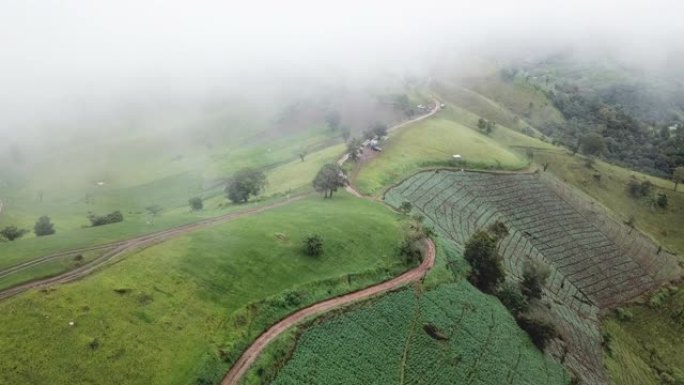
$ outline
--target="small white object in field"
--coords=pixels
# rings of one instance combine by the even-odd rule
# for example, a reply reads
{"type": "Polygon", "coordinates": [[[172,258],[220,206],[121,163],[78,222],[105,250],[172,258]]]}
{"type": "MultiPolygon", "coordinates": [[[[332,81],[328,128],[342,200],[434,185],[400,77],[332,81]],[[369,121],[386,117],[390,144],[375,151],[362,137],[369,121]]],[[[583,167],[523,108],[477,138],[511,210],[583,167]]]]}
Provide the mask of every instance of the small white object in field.
{"type": "Polygon", "coordinates": [[[97,182],[98,187],[99,186],[102,186],[106,183],[102,181],[98,181],[100,182],[97,182]]]}
{"type": "Polygon", "coordinates": [[[456,154],[451,156],[455,159],[460,159],[463,157],[460,155],[456,154]]]}
{"type": "Polygon", "coordinates": [[[70,321],[69,324],[69,326],[74,326],[75,325],[74,321],[70,321]]]}

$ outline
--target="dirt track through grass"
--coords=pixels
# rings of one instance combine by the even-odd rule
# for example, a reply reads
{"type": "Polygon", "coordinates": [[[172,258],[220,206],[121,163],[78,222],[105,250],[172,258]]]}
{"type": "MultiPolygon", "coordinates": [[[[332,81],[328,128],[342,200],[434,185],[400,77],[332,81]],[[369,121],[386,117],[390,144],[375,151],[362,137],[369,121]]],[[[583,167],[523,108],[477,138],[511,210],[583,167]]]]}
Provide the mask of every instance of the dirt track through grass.
{"type": "MultiPolygon", "coordinates": [[[[43,287],[54,284],[71,282],[79,279],[112,262],[124,254],[149,247],[169,239],[183,235],[200,229],[252,215],[283,206],[308,196],[310,194],[302,194],[284,200],[263,206],[203,220],[198,222],[143,236],[120,242],[92,247],[86,250],[93,250],[110,247],[111,249],[89,263],[60,275],[29,282],[4,290],[0,292],[0,300],[16,295],[30,289],[43,287]]],[[[43,257],[18,265],[13,266],[0,272],[0,276],[6,276],[10,274],[30,267],[40,263],[85,250],[84,249],[55,254],[43,257]]]]}

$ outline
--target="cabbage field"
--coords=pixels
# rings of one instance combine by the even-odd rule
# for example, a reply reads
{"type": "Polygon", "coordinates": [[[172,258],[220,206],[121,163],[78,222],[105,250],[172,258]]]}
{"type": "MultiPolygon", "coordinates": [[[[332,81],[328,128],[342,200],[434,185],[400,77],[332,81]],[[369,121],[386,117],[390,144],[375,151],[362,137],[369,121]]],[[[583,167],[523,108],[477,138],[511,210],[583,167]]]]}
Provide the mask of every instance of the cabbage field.
{"type": "Polygon", "coordinates": [[[423,215],[438,233],[462,247],[472,234],[499,219],[509,227],[509,235],[500,242],[499,249],[509,274],[514,278],[521,278],[523,263],[528,260],[542,261],[550,267],[551,273],[545,292],[551,312],[560,330],[563,342],[552,345],[551,351],[587,383],[605,383],[599,316],[601,310],[617,307],[644,293],[654,290],[665,278],[675,259],[665,253],[660,254],[635,231],[609,218],[598,209],[584,207],[592,206],[567,190],[559,190],[560,186],[537,174],[490,173],[436,170],[416,174],[388,191],[384,200],[397,208],[404,200],[412,203],[414,212],[423,215]]]}
{"type": "Polygon", "coordinates": [[[416,384],[435,385],[464,384],[560,385],[569,383],[569,377],[561,365],[539,352],[503,306],[493,297],[484,295],[461,278],[458,282],[443,284],[432,290],[422,293],[415,289],[406,289],[393,293],[359,308],[327,319],[303,332],[292,356],[272,383],[273,385],[416,384]],[[433,334],[427,332],[432,326],[433,334]]]}

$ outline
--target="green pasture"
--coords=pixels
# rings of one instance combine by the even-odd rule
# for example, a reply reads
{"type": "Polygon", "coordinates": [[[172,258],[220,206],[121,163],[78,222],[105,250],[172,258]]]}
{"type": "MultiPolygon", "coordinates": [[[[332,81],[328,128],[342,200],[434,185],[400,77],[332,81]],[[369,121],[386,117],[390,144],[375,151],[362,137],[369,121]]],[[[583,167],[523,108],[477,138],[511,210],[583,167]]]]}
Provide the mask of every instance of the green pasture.
{"type": "Polygon", "coordinates": [[[452,155],[458,154],[463,157],[462,167],[476,168],[518,169],[526,167],[527,163],[524,157],[508,149],[487,136],[451,119],[448,112],[444,116],[440,115],[418,123],[404,127],[390,137],[383,145],[383,152],[362,167],[354,180],[355,185],[359,191],[365,194],[376,194],[384,187],[399,181],[422,167],[452,165],[452,155]]]}
{"type": "Polygon", "coordinates": [[[361,200],[343,193],[330,200],[314,197],[271,211],[186,235],[133,254],[118,263],[75,283],[27,293],[0,303],[0,321],[4,326],[0,334],[0,383],[36,383],[69,384],[79,383],[172,384],[202,383],[220,378],[250,340],[280,317],[307,304],[387,278],[405,268],[397,254],[403,231],[398,215],[379,204],[361,200]],[[310,258],[301,252],[301,243],[306,234],[318,232],[324,237],[324,255],[310,258]]]}

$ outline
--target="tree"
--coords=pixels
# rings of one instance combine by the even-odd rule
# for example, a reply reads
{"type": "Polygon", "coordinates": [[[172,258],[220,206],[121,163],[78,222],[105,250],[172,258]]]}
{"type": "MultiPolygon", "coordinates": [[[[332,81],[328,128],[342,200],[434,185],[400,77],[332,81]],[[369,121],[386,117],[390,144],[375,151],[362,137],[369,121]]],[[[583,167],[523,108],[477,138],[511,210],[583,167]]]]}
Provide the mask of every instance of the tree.
{"type": "Polygon", "coordinates": [[[471,272],[468,278],[470,282],[481,290],[486,293],[495,293],[498,285],[504,280],[505,276],[501,262],[496,250],[496,239],[485,231],[480,230],[476,233],[466,242],[464,256],[472,268],[471,272]]]}
{"type": "Polygon", "coordinates": [[[674,191],[677,191],[677,188],[678,184],[684,182],[684,166],[676,167],[673,173],[672,179],[675,185],[674,187],[674,191]]]}
{"type": "Polygon", "coordinates": [[[604,140],[602,136],[596,133],[592,133],[587,135],[580,138],[579,143],[579,147],[583,154],[591,156],[596,156],[601,154],[606,151],[606,145],[604,140]]]}
{"type": "Polygon", "coordinates": [[[496,122],[492,121],[488,121],[486,124],[485,133],[488,135],[493,131],[496,126],[496,122]]]}
{"type": "Polygon", "coordinates": [[[266,175],[261,171],[248,168],[244,168],[237,172],[231,179],[225,189],[228,199],[235,203],[243,203],[249,201],[250,196],[257,196],[263,189],[266,183],[266,175]]]}
{"type": "Polygon", "coordinates": [[[329,126],[331,130],[335,131],[339,128],[341,120],[340,114],[336,111],[331,111],[326,115],[325,119],[328,126],[329,126]]]}
{"type": "Polygon", "coordinates": [[[188,202],[190,206],[192,211],[198,211],[203,209],[203,201],[201,197],[192,197],[194,198],[190,198],[188,202]]]}
{"type": "Polygon", "coordinates": [[[310,234],[304,239],[303,248],[304,253],[309,256],[320,256],[323,252],[323,238],[318,234],[310,234]]]}
{"type": "Polygon", "coordinates": [[[479,118],[478,123],[477,121],[477,126],[480,131],[484,131],[485,130],[487,126],[487,122],[483,118],[479,118]]]}
{"type": "Polygon", "coordinates": [[[550,269],[543,263],[535,261],[526,261],[523,266],[523,279],[521,283],[521,293],[526,296],[528,300],[537,299],[541,299],[543,288],[550,274],[550,269]]]}
{"type": "Polygon", "coordinates": [[[508,281],[501,286],[497,292],[497,296],[501,302],[509,311],[514,317],[528,310],[529,304],[517,285],[508,281]]]}
{"type": "Polygon", "coordinates": [[[399,209],[403,214],[408,215],[410,212],[412,208],[412,206],[411,202],[407,201],[403,201],[399,207],[399,209]]]}
{"type": "Polygon", "coordinates": [[[349,155],[349,159],[353,161],[357,161],[359,158],[362,150],[361,149],[362,144],[361,140],[356,138],[352,138],[349,142],[347,147],[347,151],[349,155]]]}
{"type": "Polygon", "coordinates": [[[38,236],[42,236],[51,235],[55,233],[54,226],[51,222],[50,218],[46,216],[41,216],[37,221],[34,226],[34,233],[38,236]]]}
{"type": "Polygon", "coordinates": [[[347,179],[342,169],[336,164],[330,163],[325,165],[320,169],[312,183],[315,190],[324,193],[324,198],[331,198],[334,192],[336,192],[338,188],[343,187],[347,185],[347,179]]]}
{"type": "Polygon", "coordinates": [[[24,235],[29,232],[28,230],[24,229],[17,228],[16,226],[12,225],[13,226],[8,226],[1,230],[0,231],[0,236],[1,236],[9,241],[13,241],[20,238],[24,235]]]}

